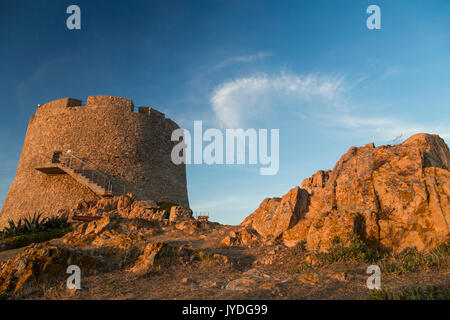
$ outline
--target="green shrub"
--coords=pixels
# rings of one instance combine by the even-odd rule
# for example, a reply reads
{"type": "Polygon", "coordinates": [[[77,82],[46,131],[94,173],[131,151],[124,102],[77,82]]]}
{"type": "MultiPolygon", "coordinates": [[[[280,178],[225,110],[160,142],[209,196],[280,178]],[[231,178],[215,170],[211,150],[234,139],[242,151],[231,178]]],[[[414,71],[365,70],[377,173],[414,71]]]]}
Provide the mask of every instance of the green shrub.
{"type": "Polygon", "coordinates": [[[301,240],[297,242],[295,246],[291,248],[291,252],[295,254],[302,253],[303,253],[307,251],[306,246],[306,240],[301,240]]]}
{"type": "Polygon", "coordinates": [[[34,233],[23,234],[0,240],[0,250],[7,250],[26,246],[32,243],[36,243],[48,241],[52,239],[59,238],[63,236],[69,232],[73,230],[71,226],[65,228],[59,229],[53,229],[45,231],[34,233]]]}
{"type": "Polygon", "coordinates": [[[337,262],[364,262],[368,263],[376,261],[382,258],[384,255],[377,250],[370,247],[362,241],[358,235],[353,235],[350,240],[348,244],[346,245],[337,237],[333,239],[331,247],[327,253],[319,253],[315,254],[318,262],[318,266],[326,265],[331,264],[337,262]]]}
{"type": "Polygon", "coordinates": [[[62,215],[60,216],[54,216],[46,219],[45,223],[44,224],[46,229],[57,229],[66,228],[70,226],[71,225],[68,221],[68,216],[66,215],[62,215]]]}
{"type": "Polygon", "coordinates": [[[319,267],[337,262],[359,262],[372,263],[378,261],[382,272],[386,274],[401,274],[441,267],[448,264],[450,256],[450,243],[444,243],[439,245],[434,249],[427,253],[423,253],[413,250],[409,250],[402,253],[388,255],[387,253],[368,247],[358,236],[354,236],[350,239],[350,243],[346,245],[338,238],[333,239],[331,247],[327,253],[319,253],[315,254],[319,267]]]}
{"type": "Polygon", "coordinates": [[[157,202],[157,204],[160,208],[162,210],[166,210],[169,214],[171,209],[174,206],[178,206],[178,204],[172,202],[166,201],[159,201],[161,202],[157,202]]]}
{"type": "Polygon", "coordinates": [[[66,228],[70,226],[67,215],[56,216],[49,218],[42,218],[42,213],[35,213],[34,215],[29,217],[21,218],[16,222],[9,220],[8,223],[9,226],[4,228],[2,232],[0,232],[0,239],[10,238],[21,235],[37,233],[49,230],[66,228]]]}
{"type": "Polygon", "coordinates": [[[385,259],[381,264],[380,267],[383,273],[401,274],[423,270],[428,270],[434,268],[439,268],[445,264],[449,258],[450,250],[450,243],[444,243],[427,253],[420,253],[416,251],[409,251],[402,253],[392,255],[389,259],[385,259]]]}
{"type": "Polygon", "coordinates": [[[366,298],[369,300],[450,300],[450,287],[443,285],[445,286],[426,286],[425,288],[415,287],[404,288],[396,290],[391,290],[385,288],[381,290],[371,290],[366,298]]]}

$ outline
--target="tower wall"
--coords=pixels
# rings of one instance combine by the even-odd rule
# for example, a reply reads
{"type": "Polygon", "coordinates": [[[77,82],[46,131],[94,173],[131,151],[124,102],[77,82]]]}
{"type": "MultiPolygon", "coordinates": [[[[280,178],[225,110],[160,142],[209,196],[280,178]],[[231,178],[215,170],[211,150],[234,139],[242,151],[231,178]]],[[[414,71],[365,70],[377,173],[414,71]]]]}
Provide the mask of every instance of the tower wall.
{"type": "Polygon", "coordinates": [[[185,165],[176,165],[171,162],[171,151],[175,143],[170,140],[172,131],[178,128],[177,124],[153,108],[140,107],[138,112],[133,112],[134,106],[131,99],[108,96],[89,96],[85,107],[80,100],[69,98],[56,100],[41,106],[30,119],[17,171],[0,214],[0,226],[4,226],[8,219],[16,220],[20,217],[42,211],[44,216],[55,214],[59,209],[72,209],[80,199],[93,200],[99,198],[68,175],[48,175],[37,170],[51,155],[55,151],[64,151],[71,150],[74,155],[90,162],[100,171],[111,177],[116,188],[125,185],[125,191],[133,193],[139,199],[150,199],[158,201],[171,201],[189,207],[187,191],[185,165]]]}

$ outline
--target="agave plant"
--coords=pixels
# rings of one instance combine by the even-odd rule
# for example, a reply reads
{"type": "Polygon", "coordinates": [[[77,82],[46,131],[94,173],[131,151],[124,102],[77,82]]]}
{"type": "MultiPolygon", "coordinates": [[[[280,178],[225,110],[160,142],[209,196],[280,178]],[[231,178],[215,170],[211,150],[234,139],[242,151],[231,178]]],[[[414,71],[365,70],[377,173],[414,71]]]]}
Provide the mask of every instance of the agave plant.
{"type": "Polygon", "coordinates": [[[69,215],[65,214],[60,216],[54,216],[46,219],[45,226],[47,229],[54,229],[61,228],[65,228],[70,226],[70,224],[68,221],[68,216],[69,215]]]}
{"type": "Polygon", "coordinates": [[[25,233],[33,233],[42,231],[46,230],[45,225],[46,218],[41,219],[42,213],[34,213],[33,217],[28,217],[24,218],[24,225],[25,233]]]}
{"type": "Polygon", "coordinates": [[[13,220],[8,220],[9,227],[5,227],[3,231],[4,236],[11,236],[20,235],[26,233],[25,225],[24,224],[22,219],[20,218],[17,222],[11,221],[13,220]]]}
{"type": "Polygon", "coordinates": [[[9,226],[4,228],[4,229],[0,234],[1,238],[11,237],[19,235],[40,232],[52,229],[66,228],[66,227],[70,226],[67,215],[58,216],[54,216],[50,218],[42,218],[42,213],[34,213],[34,215],[29,217],[21,218],[16,222],[9,220],[8,222],[9,226]]]}

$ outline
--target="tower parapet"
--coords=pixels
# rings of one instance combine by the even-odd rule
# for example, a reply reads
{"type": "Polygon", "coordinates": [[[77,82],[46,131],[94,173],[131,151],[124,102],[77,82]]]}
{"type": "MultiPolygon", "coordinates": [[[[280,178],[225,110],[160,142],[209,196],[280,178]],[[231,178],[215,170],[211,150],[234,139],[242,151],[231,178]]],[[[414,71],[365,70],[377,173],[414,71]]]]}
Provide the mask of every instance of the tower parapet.
{"type": "Polygon", "coordinates": [[[134,112],[134,105],[132,100],[128,98],[124,98],[113,96],[97,95],[95,96],[89,96],[87,100],[86,107],[104,107],[113,108],[111,107],[122,109],[126,111],[134,112]]]}

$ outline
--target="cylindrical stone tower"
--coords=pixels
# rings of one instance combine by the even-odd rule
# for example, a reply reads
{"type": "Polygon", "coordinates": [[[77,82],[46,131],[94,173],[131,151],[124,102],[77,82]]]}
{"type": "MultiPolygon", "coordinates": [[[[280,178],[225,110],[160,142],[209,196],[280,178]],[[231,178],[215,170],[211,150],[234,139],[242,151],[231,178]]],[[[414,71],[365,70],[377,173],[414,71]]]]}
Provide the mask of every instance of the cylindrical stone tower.
{"type": "Polygon", "coordinates": [[[174,165],[171,160],[171,151],[176,142],[171,142],[171,132],[178,128],[177,124],[153,108],[139,107],[137,114],[131,99],[108,96],[90,96],[83,107],[80,100],[68,98],[53,101],[40,106],[30,120],[16,175],[0,214],[0,227],[4,226],[9,219],[16,220],[21,217],[39,212],[46,216],[57,213],[61,209],[72,209],[81,198],[87,201],[97,199],[103,195],[117,194],[132,192],[138,199],[174,202],[185,207],[189,206],[187,191],[185,165],[174,165]]]}

